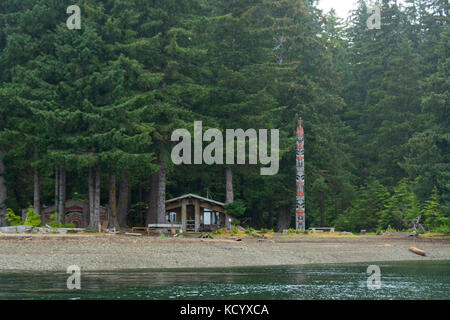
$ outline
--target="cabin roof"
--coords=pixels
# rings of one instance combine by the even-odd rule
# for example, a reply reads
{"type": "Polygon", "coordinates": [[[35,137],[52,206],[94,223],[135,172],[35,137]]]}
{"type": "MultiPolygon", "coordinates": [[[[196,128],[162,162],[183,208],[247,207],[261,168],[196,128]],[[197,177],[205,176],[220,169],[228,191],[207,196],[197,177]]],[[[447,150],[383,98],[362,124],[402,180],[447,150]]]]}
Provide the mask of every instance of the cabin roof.
{"type": "Polygon", "coordinates": [[[212,203],[220,206],[225,207],[225,204],[221,202],[220,202],[210,199],[193,194],[187,194],[168,200],[166,200],[166,204],[169,203],[175,202],[183,199],[190,198],[195,198],[203,201],[206,202],[212,203]]]}

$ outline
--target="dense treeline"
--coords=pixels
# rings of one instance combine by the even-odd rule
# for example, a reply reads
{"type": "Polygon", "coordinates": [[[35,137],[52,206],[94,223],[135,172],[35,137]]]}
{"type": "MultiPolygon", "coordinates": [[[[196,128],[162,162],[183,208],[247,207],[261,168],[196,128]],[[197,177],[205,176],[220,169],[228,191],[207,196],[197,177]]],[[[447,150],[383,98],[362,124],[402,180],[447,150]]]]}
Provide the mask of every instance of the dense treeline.
{"type": "Polygon", "coordinates": [[[371,14],[362,0],[347,22],[341,21],[332,13],[322,13],[314,0],[78,0],[82,15],[82,30],[68,30],[66,9],[73,1],[23,0],[4,0],[0,5],[0,211],[10,207],[16,212],[31,205],[38,214],[43,206],[55,204],[61,214],[66,199],[80,199],[89,203],[91,227],[95,227],[99,220],[100,205],[106,205],[111,219],[117,228],[159,221],[165,217],[165,199],[193,192],[246,209],[240,222],[255,227],[286,229],[295,217],[295,131],[299,115],[304,119],[305,135],[307,227],[335,225],[342,230],[408,229],[412,220],[420,216],[428,230],[450,232],[450,141],[448,0],[408,0],[405,6],[391,0],[381,2],[382,24],[380,29],[368,30],[366,22],[371,14]],[[260,176],[259,165],[174,165],[171,160],[171,133],[178,128],[193,130],[194,121],[202,121],[204,129],[280,129],[280,170],[276,176],[260,176]]]}

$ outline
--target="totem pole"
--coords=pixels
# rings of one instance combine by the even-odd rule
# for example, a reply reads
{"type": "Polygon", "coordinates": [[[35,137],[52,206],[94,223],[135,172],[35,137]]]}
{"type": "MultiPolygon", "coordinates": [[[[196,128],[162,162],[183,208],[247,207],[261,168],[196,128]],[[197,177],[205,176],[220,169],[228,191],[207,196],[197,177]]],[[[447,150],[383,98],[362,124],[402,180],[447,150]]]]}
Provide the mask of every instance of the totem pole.
{"type": "Polygon", "coordinates": [[[296,182],[297,186],[296,201],[296,230],[305,230],[305,204],[304,185],[305,181],[304,170],[304,132],[302,124],[302,120],[300,117],[297,129],[297,140],[296,163],[296,182]]]}

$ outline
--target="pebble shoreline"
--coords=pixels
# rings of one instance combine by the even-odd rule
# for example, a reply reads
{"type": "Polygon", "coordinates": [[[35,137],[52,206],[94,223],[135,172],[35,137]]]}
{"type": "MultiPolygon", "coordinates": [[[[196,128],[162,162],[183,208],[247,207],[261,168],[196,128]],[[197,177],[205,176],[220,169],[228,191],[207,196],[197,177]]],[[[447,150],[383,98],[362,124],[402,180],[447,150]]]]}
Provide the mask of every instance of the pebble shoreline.
{"type": "Polygon", "coordinates": [[[132,237],[108,235],[12,235],[0,234],[0,271],[16,271],[20,270],[39,271],[65,271],[68,266],[77,265],[83,270],[152,269],[179,268],[198,268],[291,265],[335,263],[370,262],[420,260],[450,260],[450,240],[437,240],[408,238],[378,237],[338,238],[316,239],[312,238],[286,239],[281,238],[267,240],[245,239],[241,241],[220,241],[206,242],[196,238],[180,238],[132,237]],[[412,245],[426,251],[427,255],[423,257],[415,254],[408,250],[412,245]]]}

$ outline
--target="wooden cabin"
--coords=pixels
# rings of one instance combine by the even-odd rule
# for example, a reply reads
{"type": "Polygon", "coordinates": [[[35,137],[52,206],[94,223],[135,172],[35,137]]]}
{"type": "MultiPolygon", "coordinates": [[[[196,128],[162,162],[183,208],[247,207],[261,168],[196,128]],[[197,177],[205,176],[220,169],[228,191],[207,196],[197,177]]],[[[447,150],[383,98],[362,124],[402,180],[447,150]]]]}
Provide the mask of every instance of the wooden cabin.
{"type": "Polygon", "coordinates": [[[227,215],[224,203],[209,199],[193,194],[188,194],[175,198],[166,201],[166,219],[168,224],[181,225],[183,232],[206,232],[215,230],[219,228],[227,227],[231,227],[231,217],[227,215]]]}

